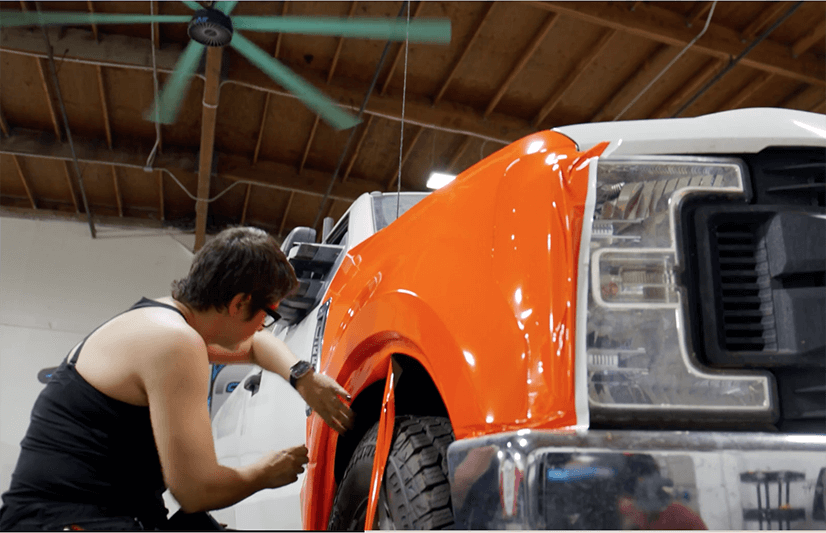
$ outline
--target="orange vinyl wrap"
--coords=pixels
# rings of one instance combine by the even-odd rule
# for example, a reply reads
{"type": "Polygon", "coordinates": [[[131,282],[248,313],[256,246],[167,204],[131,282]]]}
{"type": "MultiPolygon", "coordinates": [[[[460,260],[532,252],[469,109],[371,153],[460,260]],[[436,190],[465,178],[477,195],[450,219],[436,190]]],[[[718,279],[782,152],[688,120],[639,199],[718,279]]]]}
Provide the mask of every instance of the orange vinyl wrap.
{"type": "MultiPolygon", "coordinates": [[[[349,251],[324,297],[332,299],[324,335],[320,369],[343,384],[354,398],[375,381],[386,379],[391,354],[401,353],[416,359],[431,376],[444,401],[457,439],[526,428],[557,428],[575,425],[574,360],[577,268],[590,161],[605,149],[607,142],[581,153],[569,138],[547,130],[516,141],[460,174],[453,183],[429,195],[388,227],[349,251]]],[[[313,530],[325,529],[336,490],[333,470],[337,435],[314,414],[308,420],[307,439],[310,458],[302,494],[304,527],[313,530]]]]}

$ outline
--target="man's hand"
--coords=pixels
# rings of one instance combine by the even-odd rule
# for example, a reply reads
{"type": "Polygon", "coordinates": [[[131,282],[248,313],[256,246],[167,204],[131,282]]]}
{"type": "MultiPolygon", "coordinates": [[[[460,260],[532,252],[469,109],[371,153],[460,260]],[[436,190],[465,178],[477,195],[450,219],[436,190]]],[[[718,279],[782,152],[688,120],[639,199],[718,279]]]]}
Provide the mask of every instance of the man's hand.
{"type": "Polygon", "coordinates": [[[339,433],[343,433],[353,425],[354,414],[348,405],[343,402],[345,398],[348,402],[351,398],[345,389],[329,376],[312,371],[296,381],[296,389],[308,405],[314,411],[333,429],[339,433]]]}
{"type": "Polygon", "coordinates": [[[267,488],[275,488],[287,485],[297,481],[299,475],[304,472],[304,466],[308,461],[308,450],[304,445],[300,445],[276,452],[271,452],[266,455],[260,460],[258,465],[261,469],[263,486],[267,488]]]}

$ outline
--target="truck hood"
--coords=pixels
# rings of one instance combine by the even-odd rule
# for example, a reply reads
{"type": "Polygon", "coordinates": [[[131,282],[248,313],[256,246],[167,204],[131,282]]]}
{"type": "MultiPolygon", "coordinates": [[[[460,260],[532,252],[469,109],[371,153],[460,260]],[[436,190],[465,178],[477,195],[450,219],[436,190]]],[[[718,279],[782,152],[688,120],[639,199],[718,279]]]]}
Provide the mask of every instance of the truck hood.
{"type": "Polygon", "coordinates": [[[587,150],[601,142],[607,141],[611,143],[602,157],[651,154],[704,154],[727,153],[756,153],[770,146],[826,146],[826,115],[786,109],[768,108],[749,108],[722,112],[691,118],[664,119],[594,123],[566,126],[553,129],[575,140],[580,150],[587,150]]]}

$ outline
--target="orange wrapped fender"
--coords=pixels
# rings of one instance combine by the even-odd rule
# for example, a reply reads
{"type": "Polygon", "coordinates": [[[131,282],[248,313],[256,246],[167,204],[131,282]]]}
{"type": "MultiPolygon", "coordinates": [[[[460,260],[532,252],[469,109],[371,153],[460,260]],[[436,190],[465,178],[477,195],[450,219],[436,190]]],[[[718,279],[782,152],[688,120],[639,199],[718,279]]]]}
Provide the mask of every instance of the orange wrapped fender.
{"type": "MultiPolygon", "coordinates": [[[[386,378],[390,355],[400,352],[417,360],[430,375],[445,404],[457,439],[524,428],[557,428],[576,424],[574,393],[574,338],[577,266],[590,159],[605,150],[605,143],[586,153],[577,152],[574,142],[560,134],[548,131],[533,134],[502,149],[461,174],[453,183],[425,198],[394,223],[349,251],[325,296],[331,298],[321,357],[321,371],[337,379],[354,397],[372,383],[386,378]]],[[[310,457],[304,489],[304,526],[310,529],[325,529],[335,492],[334,478],[335,434],[314,415],[307,426],[310,457]]]]}

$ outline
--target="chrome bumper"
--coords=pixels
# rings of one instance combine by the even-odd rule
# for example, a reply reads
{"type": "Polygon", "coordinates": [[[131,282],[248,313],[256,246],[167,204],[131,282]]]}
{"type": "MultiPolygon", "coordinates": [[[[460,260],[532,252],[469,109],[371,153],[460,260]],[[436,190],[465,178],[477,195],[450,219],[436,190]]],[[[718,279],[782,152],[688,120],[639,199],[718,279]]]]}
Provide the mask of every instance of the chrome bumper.
{"type": "Polygon", "coordinates": [[[632,431],[590,431],[582,433],[523,430],[454,442],[448,449],[449,474],[456,527],[460,529],[683,529],[826,529],[824,510],[824,483],[826,476],[826,435],[784,435],[757,433],[632,431]]]}

